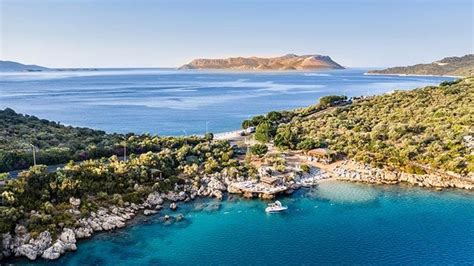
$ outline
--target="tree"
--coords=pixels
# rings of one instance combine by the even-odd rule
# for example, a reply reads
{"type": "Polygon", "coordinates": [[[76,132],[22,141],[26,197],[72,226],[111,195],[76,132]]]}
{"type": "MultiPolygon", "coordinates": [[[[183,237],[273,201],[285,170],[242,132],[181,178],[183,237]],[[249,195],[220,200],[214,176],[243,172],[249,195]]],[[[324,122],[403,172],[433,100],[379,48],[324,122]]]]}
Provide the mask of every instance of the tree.
{"type": "Polygon", "coordinates": [[[252,126],[251,124],[251,120],[244,120],[242,123],[241,127],[243,128],[241,129],[246,129],[251,126],[252,126]]]}
{"type": "Polygon", "coordinates": [[[310,171],[310,166],[309,166],[306,164],[301,164],[300,167],[303,172],[309,173],[310,171]]]}
{"type": "Polygon", "coordinates": [[[291,128],[286,126],[279,129],[274,141],[275,146],[276,146],[281,149],[293,149],[295,146],[298,140],[298,136],[292,132],[291,128]]]}
{"type": "Polygon", "coordinates": [[[267,113],[266,117],[269,121],[273,122],[277,122],[282,118],[282,114],[280,112],[274,111],[270,111],[272,112],[267,113]]]}
{"type": "Polygon", "coordinates": [[[307,151],[321,146],[319,142],[311,138],[306,138],[297,144],[296,149],[301,150],[307,151]]]}
{"type": "Polygon", "coordinates": [[[269,122],[264,122],[257,126],[255,134],[255,139],[263,143],[268,142],[271,140],[273,134],[272,133],[273,129],[269,122]]]}
{"type": "Polygon", "coordinates": [[[212,141],[214,138],[214,134],[209,132],[210,133],[207,133],[204,135],[204,139],[208,141],[212,141]]]}
{"type": "Polygon", "coordinates": [[[328,96],[325,96],[320,98],[319,103],[322,106],[333,106],[333,105],[347,100],[347,96],[343,96],[332,95],[328,96]]]}
{"type": "Polygon", "coordinates": [[[268,147],[264,144],[256,144],[250,147],[250,151],[251,153],[260,157],[261,157],[267,153],[268,151],[268,147]]]}

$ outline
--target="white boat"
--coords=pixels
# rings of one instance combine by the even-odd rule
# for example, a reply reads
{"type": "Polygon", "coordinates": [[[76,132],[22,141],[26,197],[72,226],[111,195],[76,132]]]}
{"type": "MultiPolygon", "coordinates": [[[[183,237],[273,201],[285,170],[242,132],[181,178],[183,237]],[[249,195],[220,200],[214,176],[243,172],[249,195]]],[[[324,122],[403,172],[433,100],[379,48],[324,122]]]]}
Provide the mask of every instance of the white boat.
{"type": "Polygon", "coordinates": [[[282,206],[282,205],[280,201],[276,201],[273,203],[268,204],[268,207],[264,210],[268,213],[272,213],[285,211],[289,208],[286,206],[282,206]]]}

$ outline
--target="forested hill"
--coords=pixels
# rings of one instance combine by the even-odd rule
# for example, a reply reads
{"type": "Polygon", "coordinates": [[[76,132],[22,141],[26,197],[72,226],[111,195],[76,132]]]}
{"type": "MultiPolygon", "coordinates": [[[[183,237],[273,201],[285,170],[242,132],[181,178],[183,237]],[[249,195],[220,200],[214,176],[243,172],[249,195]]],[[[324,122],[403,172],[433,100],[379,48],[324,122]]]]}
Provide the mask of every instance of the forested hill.
{"type": "Polygon", "coordinates": [[[320,104],[288,113],[284,112],[279,116],[272,112],[272,117],[283,117],[280,121],[269,121],[260,123],[257,127],[256,138],[265,139],[259,136],[269,136],[277,147],[284,149],[308,149],[324,147],[337,154],[380,167],[394,168],[409,173],[421,173],[431,170],[451,171],[463,175],[474,175],[474,76],[452,82],[444,82],[437,86],[432,86],[406,91],[399,91],[389,94],[356,100],[350,105],[327,109],[319,115],[314,115],[313,110],[322,108],[320,104]]]}
{"type": "Polygon", "coordinates": [[[381,70],[374,70],[368,72],[374,74],[391,74],[414,75],[435,75],[458,76],[463,76],[465,77],[474,75],[474,54],[469,54],[464,56],[458,57],[449,57],[427,64],[419,64],[410,66],[402,67],[394,67],[381,70]]]}
{"type": "Polygon", "coordinates": [[[116,154],[120,151],[120,143],[123,139],[124,135],[114,134],[107,134],[103,131],[77,127],[65,126],[58,123],[38,118],[34,116],[18,114],[13,110],[8,108],[4,110],[0,110],[0,172],[26,168],[33,163],[32,150],[32,144],[37,148],[37,163],[48,164],[55,164],[68,162],[70,160],[81,160],[116,154]]]}

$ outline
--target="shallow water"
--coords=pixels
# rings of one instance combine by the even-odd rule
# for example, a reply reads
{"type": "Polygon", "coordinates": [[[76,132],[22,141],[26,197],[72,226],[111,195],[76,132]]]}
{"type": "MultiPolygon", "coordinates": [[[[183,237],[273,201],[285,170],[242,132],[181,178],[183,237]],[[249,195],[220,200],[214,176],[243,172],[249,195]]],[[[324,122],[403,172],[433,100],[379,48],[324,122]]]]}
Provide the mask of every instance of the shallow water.
{"type": "MultiPolygon", "coordinates": [[[[408,188],[396,186],[379,186],[334,182],[325,182],[317,189],[302,191],[281,200],[290,210],[285,213],[268,215],[264,211],[265,203],[255,200],[238,200],[222,202],[217,210],[215,201],[204,201],[180,206],[179,212],[184,213],[187,220],[171,225],[164,225],[158,221],[158,216],[148,217],[148,221],[115,232],[96,235],[92,240],[80,241],[77,252],[68,254],[52,264],[64,265],[157,265],[224,264],[350,264],[358,263],[387,264],[474,264],[474,194],[462,191],[450,191],[436,192],[418,188],[408,188]]],[[[27,263],[26,259],[15,262],[27,263]]]]}
{"type": "Polygon", "coordinates": [[[331,94],[353,96],[381,94],[396,89],[406,89],[427,85],[432,85],[451,78],[427,77],[364,76],[365,69],[353,69],[318,72],[286,72],[250,73],[228,72],[184,71],[160,69],[139,69],[137,70],[112,70],[64,72],[0,73],[0,109],[9,107],[19,112],[29,114],[70,125],[96,128],[112,132],[129,132],[142,133],[146,132],[164,135],[201,134],[206,131],[206,123],[209,131],[217,133],[238,129],[244,119],[257,114],[262,114],[272,110],[284,110],[307,106],[316,103],[320,97],[331,94]]]}

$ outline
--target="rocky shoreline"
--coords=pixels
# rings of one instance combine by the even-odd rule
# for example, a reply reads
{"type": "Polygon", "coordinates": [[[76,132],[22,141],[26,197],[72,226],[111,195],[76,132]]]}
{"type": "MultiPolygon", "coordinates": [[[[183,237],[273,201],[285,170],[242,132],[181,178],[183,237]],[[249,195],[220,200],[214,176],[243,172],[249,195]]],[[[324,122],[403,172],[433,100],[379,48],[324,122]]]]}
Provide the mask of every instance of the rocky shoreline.
{"type": "Polygon", "coordinates": [[[407,183],[415,186],[431,188],[438,190],[445,188],[456,188],[470,190],[474,190],[474,176],[468,176],[464,177],[459,175],[449,174],[425,174],[421,175],[417,174],[412,174],[396,171],[390,171],[383,169],[372,167],[366,164],[362,164],[352,161],[345,161],[345,162],[336,167],[333,171],[336,175],[336,179],[342,181],[361,182],[375,184],[392,184],[407,183]]]}
{"type": "MultiPolygon", "coordinates": [[[[137,204],[125,202],[122,207],[113,205],[106,207],[100,207],[96,212],[91,212],[89,217],[83,218],[79,218],[81,214],[79,210],[81,203],[81,199],[70,198],[70,203],[73,207],[66,211],[78,217],[74,226],[69,228],[63,228],[62,232],[54,238],[49,231],[43,231],[36,237],[32,237],[24,225],[17,224],[13,234],[7,233],[2,235],[2,240],[0,244],[0,261],[9,257],[25,257],[31,260],[35,260],[40,257],[47,260],[55,260],[67,252],[77,250],[76,241],[79,239],[89,238],[96,232],[108,231],[125,227],[128,222],[140,214],[147,215],[158,215],[160,210],[165,206],[172,210],[176,210],[178,207],[177,202],[190,202],[198,197],[205,198],[214,198],[222,200],[230,183],[236,180],[217,173],[202,178],[198,184],[192,184],[176,185],[173,190],[166,193],[154,192],[149,194],[142,204],[137,204]]],[[[164,222],[178,221],[185,218],[181,213],[174,216],[166,215],[159,218],[164,222]]]]}
{"type": "MultiPolygon", "coordinates": [[[[0,260],[10,257],[25,257],[31,260],[35,260],[40,257],[47,260],[55,260],[67,252],[77,250],[76,244],[77,240],[91,237],[94,233],[113,230],[126,227],[128,223],[139,214],[148,215],[160,215],[160,210],[167,207],[171,210],[177,210],[179,202],[190,202],[197,198],[214,198],[222,201],[226,193],[239,195],[248,198],[272,199],[275,195],[268,196],[264,193],[248,193],[239,188],[236,184],[248,182],[256,183],[242,178],[232,178],[224,174],[217,173],[205,176],[198,182],[189,182],[183,185],[176,185],[173,190],[166,193],[154,192],[149,194],[142,204],[137,204],[126,202],[119,206],[113,205],[106,207],[101,207],[87,217],[80,217],[81,199],[70,198],[71,209],[66,210],[77,217],[75,225],[71,227],[64,227],[61,233],[55,237],[48,231],[43,231],[36,237],[32,237],[24,225],[17,224],[13,234],[7,233],[2,235],[2,240],[0,244],[0,260]]],[[[356,182],[362,182],[376,184],[396,184],[404,182],[412,185],[437,189],[448,188],[458,188],[474,190],[474,179],[448,178],[432,175],[416,175],[389,171],[359,164],[352,161],[345,161],[333,169],[333,177],[338,180],[356,182]]],[[[288,188],[278,193],[283,195],[290,194],[302,187],[317,186],[318,181],[329,178],[329,174],[324,171],[318,171],[317,175],[304,174],[285,184],[288,188]]],[[[184,219],[182,214],[162,215],[159,220],[166,223],[170,223],[184,219]]]]}

